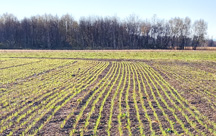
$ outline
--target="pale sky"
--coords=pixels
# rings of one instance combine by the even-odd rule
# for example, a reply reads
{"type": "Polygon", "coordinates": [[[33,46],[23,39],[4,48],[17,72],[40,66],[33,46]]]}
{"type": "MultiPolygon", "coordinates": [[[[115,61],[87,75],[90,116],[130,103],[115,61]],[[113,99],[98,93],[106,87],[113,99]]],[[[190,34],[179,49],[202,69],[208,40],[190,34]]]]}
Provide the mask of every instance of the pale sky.
{"type": "Polygon", "coordinates": [[[136,15],[143,19],[151,19],[154,14],[156,14],[158,18],[167,20],[174,17],[179,17],[183,18],[185,17],[189,17],[193,20],[204,19],[208,24],[208,34],[210,39],[213,35],[213,38],[216,39],[216,0],[0,0],[0,16],[4,13],[11,13],[15,15],[19,19],[26,17],[30,17],[34,15],[38,15],[49,14],[56,15],[60,16],[67,13],[73,16],[77,21],[81,17],[86,16],[84,17],[93,16],[116,16],[122,19],[127,17],[132,14],[136,15]]]}

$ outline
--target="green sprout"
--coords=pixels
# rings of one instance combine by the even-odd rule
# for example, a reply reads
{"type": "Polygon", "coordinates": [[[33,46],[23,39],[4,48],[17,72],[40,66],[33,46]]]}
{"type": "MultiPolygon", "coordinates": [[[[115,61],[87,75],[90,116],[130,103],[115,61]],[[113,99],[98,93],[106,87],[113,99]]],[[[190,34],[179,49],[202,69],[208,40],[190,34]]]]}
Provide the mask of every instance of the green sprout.
{"type": "Polygon", "coordinates": [[[174,131],[169,128],[168,128],[164,131],[167,133],[174,133],[172,132],[174,131]]]}

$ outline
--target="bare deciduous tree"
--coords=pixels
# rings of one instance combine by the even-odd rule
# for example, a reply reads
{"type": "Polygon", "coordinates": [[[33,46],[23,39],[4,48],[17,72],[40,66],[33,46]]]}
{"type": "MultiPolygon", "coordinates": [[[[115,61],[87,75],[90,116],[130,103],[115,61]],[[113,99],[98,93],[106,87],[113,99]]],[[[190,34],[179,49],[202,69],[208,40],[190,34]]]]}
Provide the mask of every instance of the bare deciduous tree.
{"type": "Polygon", "coordinates": [[[197,46],[201,45],[202,44],[203,44],[205,37],[205,36],[207,33],[207,24],[204,20],[200,19],[200,20],[195,21],[193,25],[193,35],[194,33],[193,40],[193,49],[195,50],[197,46]]]}
{"type": "Polygon", "coordinates": [[[17,48],[40,49],[138,49],[142,48],[149,49],[165,49],[171,47],[177,47],[184,50],[184,46],[188,46],[193,45],[194,49],[198,46],[200,46],[204,40],[207,29],[207,23],[202,20],[195,21],[192,28],[191,25],[191,19],[187,17],[183,18],[176,17],[167,21],[158,18],[155,14],[150,21],[147,20],[143,21],[136,15],[131,15],[123,21],[116,17],[105,17],[105,18],[93,16],[89,17],[84,17],[77,21],[69,14],[64,15],[60,18],[52,15],[32,16],[31,18],[25,18],[19,21],[13,14],[4,14],[0,16],[0,48],[17,48]]]}

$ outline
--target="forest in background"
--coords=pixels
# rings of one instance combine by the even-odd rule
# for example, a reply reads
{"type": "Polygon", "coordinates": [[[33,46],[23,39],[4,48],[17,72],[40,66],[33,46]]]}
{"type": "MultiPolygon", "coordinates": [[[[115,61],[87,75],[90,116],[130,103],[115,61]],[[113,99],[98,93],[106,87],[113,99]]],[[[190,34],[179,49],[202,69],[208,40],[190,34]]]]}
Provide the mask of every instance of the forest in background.
{"type": "Polygon", "coordinates": [[[99,16],[82,17],[77,21],[71,15],[67,14],[60,17],[46,14],[42,15],[33,16],[29,18],[25,18],[20,20],[12,14],[4,13],[6,14],[0,15],[0,48],[3,49],[168,49],[172,48],[183,49],[187,46],[191,46],[194,49],[199,46],[203,46],[207,42],[207,46],[214,46],[214,41],[205,39],[205,35],[207,34],[207,22],[201,19],[193,21],[188,17],[185,18],[175,17],[168,20],[160,19],[154,16],[150,19],[143,20],[135,15],[130,15],[127,19],[122,20],[117,17],[97,17],[99,16]]]}

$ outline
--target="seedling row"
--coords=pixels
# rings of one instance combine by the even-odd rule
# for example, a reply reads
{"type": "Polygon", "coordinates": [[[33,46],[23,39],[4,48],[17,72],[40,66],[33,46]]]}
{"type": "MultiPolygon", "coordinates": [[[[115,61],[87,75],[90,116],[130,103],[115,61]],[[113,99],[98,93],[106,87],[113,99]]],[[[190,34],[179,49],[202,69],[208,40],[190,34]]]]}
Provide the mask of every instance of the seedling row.
{"type": "MultiPolygon", "coordinates": [[[[215,84],[214,69],[214,64],[205,69],[204,67],[194,70],[194,65],[182,65],[180,68],[178,63],[171,63],[167,65],[168,62],[156,61],[153,64],[150,60],[145,62],[139,61],[114,61],[92,60],[52,59],[21,59],[15,64],[13,59],[2,59],[0,63],[5,66],[0,67],[1,74],[0,87],[0,135],[82,135],[146,135],[216,135],[216,122],[214,118],[215,115],[204,111],[210,108],[215,111],[216,107],[214,82],[215,84]],[[210,107],[201,107],[197,104],[191,104],[192,95],[205,95],[201,98],[206,100],[206,103],[211,103],[210,107]],[[201,80],[208,80],[210,84],[206,85],[202,84],[201,80]],[[188,89],[191,89],[187,96],[188,89]],[[189,85],[187,89],[185,85],[189,85]]],[[[201,62],[196,62],[195,66],[203,64],[201,62]]]]}

